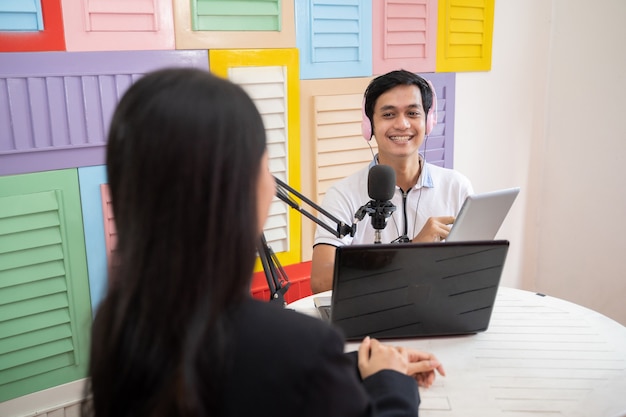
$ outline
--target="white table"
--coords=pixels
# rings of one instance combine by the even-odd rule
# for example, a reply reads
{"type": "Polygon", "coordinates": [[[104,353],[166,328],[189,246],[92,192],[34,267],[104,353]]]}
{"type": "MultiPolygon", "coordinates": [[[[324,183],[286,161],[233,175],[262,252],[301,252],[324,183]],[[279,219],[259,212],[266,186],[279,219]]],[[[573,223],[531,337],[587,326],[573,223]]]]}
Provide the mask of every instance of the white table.
{"type": "MultiPolygon", "coordinates": [[[[618,417],[626,416],[626,327],[596,312],[560,299],[511,288],[500,287],[489,327],[486,332],[465,336],[392,340],[386,342],[432,352],[442,361],[447,373],[446,378],[438,377],[434,387],[420,390],[422,401],[420,417],[442,416],[485,417],[495,416],[528,417],[618,417]]],[[[312,301],[315,296],[331,295],[327,292],[292,302],[287,307],[319,318],[312,301]]],[[[346,350],[356,350],[358,343],[347,343],[346,350]]]]}

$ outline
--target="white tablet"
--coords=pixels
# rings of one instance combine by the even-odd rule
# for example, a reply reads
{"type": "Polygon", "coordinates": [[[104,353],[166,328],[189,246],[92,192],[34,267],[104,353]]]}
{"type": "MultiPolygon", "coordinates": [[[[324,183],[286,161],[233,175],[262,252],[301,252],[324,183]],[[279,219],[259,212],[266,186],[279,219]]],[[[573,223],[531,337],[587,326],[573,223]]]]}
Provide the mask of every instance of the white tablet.
{"type": "Polygon", "coordinates": [[[519,186],[518,187],[471,195],[466,198],[446,240],[448,242],[493,240],[501,226],[520,190],[519,186]]]}

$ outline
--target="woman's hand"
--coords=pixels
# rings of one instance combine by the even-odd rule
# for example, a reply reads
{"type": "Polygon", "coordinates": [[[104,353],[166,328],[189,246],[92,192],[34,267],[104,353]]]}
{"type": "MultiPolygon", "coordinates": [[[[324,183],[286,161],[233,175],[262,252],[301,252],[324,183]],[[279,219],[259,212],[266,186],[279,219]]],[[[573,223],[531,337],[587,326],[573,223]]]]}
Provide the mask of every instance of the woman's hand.
{"type": "Polygon", "coordinates": [[[394,347],[385,345],[381,343],[376,339],[372,339],[368,336],[362,341],[358,351],[358,365],[361,376],[364,379],[382,370],[388,369],[397,371],[407,375],[410,369],[408,351],[403,351],[394,347]]]}
{"type": "Polygon", "coordinates": [[[442,376],[445,376],[445,371],[441,363],[434,355],[430,353],[402,347],[395,348],[404,356],[408,358],[409,363],[407,375],[411,376],[417,381],[419,386],[427,388],[431,386],[434,382],[436,377],[436,373],[438,373],[442,376]]]}
{"type": "Polygon", "coordinates": [[[358,353],[358,363],[360,374],[363,379],[379,371],[386,369],[394,370],[410,376],[414,378],[420,387],[428,388],[434,383],[437,373],[442,376],[445,376],[445,371],[442,364],[433,354],[408,348],[389,346],[382,343],[375,339],[371,339],[368,335],[361,343],[358,353]]]}

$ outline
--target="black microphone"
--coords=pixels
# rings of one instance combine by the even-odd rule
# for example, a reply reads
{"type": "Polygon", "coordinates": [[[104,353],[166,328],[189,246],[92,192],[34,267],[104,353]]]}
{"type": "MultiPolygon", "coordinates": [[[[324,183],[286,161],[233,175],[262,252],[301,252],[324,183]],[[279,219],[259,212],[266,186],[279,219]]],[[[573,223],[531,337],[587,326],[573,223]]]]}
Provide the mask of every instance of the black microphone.
{"type": "Polygon", "coordinates": [[[386,226],[387,220],[395,210],[397,208],[390,201],[395,193],[396,177],[395,172],[392,167],[378,164],[372,167],[368,174],[368,194],[371,199],[368,203],[360,208],[355,215],[356,222],[362,220],[365,214],[370,214],[372,226],[375,230],[375,243],[381,243],[380,235],[382,231],[386,226]]]}
{"type": "Polygon", "coordinates": [[[373,166],[370,170],[368,176],[368,195],[373,200],[383,202],[391,200],[395,192],[396,178],[395,172],[391,166],[378,164],[373,166]]]}

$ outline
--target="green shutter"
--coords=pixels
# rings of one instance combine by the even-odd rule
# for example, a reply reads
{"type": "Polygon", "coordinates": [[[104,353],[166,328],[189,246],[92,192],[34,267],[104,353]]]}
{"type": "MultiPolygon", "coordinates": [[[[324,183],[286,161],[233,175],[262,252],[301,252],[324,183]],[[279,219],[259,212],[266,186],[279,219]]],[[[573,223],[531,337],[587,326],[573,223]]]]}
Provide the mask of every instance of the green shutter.
{"type": "Polygon", "coordinates": [[[82,378],[87,370],[89,332],[91,321],[91,311],[77,171],[73,169],[30,174],[0,177],[0,402],[82,378]]]}
{"type": "Polygon", "coordinates": [[[192,29],[196,31],[281,31],[281,5],[280,0],[191,0],[192,29]]]}

